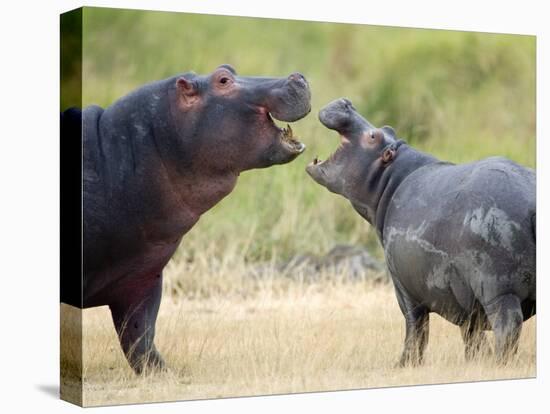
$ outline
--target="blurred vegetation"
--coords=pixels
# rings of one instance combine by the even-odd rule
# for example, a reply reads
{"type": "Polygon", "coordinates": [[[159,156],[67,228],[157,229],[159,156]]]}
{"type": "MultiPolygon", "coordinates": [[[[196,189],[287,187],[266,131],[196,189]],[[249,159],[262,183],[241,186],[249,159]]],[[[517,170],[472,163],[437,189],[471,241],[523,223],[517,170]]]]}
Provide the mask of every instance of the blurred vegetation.
{"type": "Polygon", "coordinates": [[[205,215],[183,240],[177,260],[190,260],[200,253],[222,258],[229,252],[241,255],[246,261],[290,256],[297,252],[324,253],[336,243],[358,243],[373,247],[380,256],[374,230],[352,210],[348,202],[314,183],[304,172],[305,165],[316,155],[325,158],[336,148],[337,139],[334,133],[325,129],[317,120],[317,111],[328,102],[342,96],[350,98],[359,111],[375,125],[393,125],[400,137],[420,149],[452,162],[467,162],[493,155],[505,156],[530,167],[535,166],[535,37],[507,35],[266,19],[111,9],[85,8],[83,19],[83,103],[107,106],[121,96],[145,83],[190,70],[207,74],[222,63],[231,63],[241,75],[285,76],[294,71],[301,71],[309,80],[313,93],[312,114],[292,127],[309,148],[292,164],[243,173],[233,193],[205,215]]]}
{"type": "Polygon", "coordinates": [[[82,9],[77,9],[60,15],[60,75],[61,89],[62,93],[60,98],[61,112],[71,107],[80,107],[82,100],[82,44],[83,40],[82,23],[82,9]]]}

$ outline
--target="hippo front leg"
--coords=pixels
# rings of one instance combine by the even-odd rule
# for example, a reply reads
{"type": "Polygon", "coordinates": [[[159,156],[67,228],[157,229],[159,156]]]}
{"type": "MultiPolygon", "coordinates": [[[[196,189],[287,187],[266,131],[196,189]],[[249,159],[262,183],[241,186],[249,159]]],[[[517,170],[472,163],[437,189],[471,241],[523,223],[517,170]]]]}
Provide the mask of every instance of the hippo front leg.
{"type": "Polygon", "coordinates": [[[404,348],[398,365],[401,367],[410,366],[410,365],[414,366],[422,364],[423,360],[424,352],[428,342],[429,332],[429,313],[425,308],[421,307],[410,310],[405,316],[406,324],[406,334],[404,344],[404,348]]]}
{"type": "Polygon", "coordinates": [[[398,283],[396,285],[396,294],[400,308],[405,318],[406,328],[406,332],[403,351],[398,364],[399,368],[411,365],[422,365],[424,352],[428,342],[429,334],[429,313],[426,307],[411,300],[411,299],[398,283]]]}
{"type": "Polygon", "coordinates": [[[144,294],[131,299],[125,298],[118,302],[110,305],[111,312],[117,333],[124,353],[131,367],[137,374],[141,374],[145,368],[156,369],[162,369],[165,365],[162,358],[154,345],[155,325],[160,303],[162,290],[162,275],[160,274],[155,277],[154,285],[144,294]]]}
{"type": "Polygon", "coordinates": [[[495,355],[499,363],[506,363],[512,355],[516,353],[517,349],[523,321],[523,315],[520,298],[513,294],[505,294],[498,297],[483,305],[495,336],[495,355]]]}

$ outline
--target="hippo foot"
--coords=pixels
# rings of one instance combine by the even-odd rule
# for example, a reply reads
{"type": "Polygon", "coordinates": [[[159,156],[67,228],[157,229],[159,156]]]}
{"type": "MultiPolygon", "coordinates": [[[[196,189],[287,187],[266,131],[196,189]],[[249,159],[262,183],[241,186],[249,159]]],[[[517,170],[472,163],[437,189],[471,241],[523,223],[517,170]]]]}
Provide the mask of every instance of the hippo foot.
{"type": "Polygon", "coordinates": [[[394,368],[400,368],[415,367],[419,366],[423,364],[423,358],[421,358],[417,356],[416,357],[408,355],[402,355],[399,361],[395,364],[394,368]]]}
{"type": "Polygon", "coordinates": [[[131,367],[137,375],[142,375],[155,374],[168,371],[168,370],[165,362],[156,349],[151,351],[147,357],[131,361],[130,364],[131,367]]]}
{"type": "Polygon", "coordinates": [[[479,342],[475,342],[465,347],[464,357],[466,362],[468,362],[483,359],[488,359],[494,357],[493,351],[484,334],[479,342]]]}

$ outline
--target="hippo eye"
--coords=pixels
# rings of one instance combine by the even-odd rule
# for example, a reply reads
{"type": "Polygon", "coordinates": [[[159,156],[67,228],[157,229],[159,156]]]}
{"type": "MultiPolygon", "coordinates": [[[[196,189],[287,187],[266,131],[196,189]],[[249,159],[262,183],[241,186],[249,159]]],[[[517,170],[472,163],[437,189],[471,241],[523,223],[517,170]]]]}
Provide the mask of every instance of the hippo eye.
{"type": "Polygon", "coordinates": [[[232,79],[231,78],[226,76],[222,76],[219,80],[219,82],[220,84],[225,86],[231,83],[232,79]]]}
{"type": "Polygon", "coordinates": [[[373,140],[381,139],[381,131],[379,130],[371,130],[369,134],[370,138],[373,140]]]}

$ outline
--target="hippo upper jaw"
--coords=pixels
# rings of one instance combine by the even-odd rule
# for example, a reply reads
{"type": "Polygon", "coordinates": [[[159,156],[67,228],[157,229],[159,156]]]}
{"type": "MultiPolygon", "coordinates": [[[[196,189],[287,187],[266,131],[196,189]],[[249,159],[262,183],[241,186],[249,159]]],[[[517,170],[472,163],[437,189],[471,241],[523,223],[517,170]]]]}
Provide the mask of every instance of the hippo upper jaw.
{"type": "Polygon", "coordinates": [[[304,76],[296,72],[283,79],[279,79],[269,82],[263,82],[263,84],[252,91],[254,99],[261,99],[261,104],[275,119],[285,122],[294,122],[303,118],[311,112],[311,93],[309,85],[304,76]]]}
{"type": "Polygon", "coordinates": [[[321,109],[319,113],[319,120],[326,128],[334,130],[338,132],[349,140],[357,139],[363,132],[375,128],[368,121],[358,114],[355,108],[349,99],[345,98],[341,98],[331,102],[321,109]]]}

